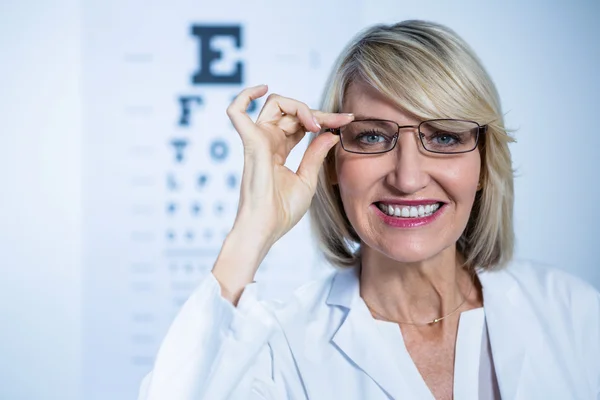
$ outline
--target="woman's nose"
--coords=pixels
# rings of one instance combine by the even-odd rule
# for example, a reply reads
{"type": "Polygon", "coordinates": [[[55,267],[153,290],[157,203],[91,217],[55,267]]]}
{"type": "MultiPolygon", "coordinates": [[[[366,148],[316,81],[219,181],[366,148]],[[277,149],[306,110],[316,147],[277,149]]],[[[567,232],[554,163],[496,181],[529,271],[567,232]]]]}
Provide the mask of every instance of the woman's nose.
{"type": "Polygon", "coordinates": [[[396,146],[390,153],[390,158],[394,164],[390,166],[391,170],[388,175],[388,183],[396,188],[404,194],[412,194],[417,192],[427,186],[430,178],[428,173],[424,169],[425,160],[421,150],[419,140],[413,132],[407,130],[400,134],[396,146]]]}

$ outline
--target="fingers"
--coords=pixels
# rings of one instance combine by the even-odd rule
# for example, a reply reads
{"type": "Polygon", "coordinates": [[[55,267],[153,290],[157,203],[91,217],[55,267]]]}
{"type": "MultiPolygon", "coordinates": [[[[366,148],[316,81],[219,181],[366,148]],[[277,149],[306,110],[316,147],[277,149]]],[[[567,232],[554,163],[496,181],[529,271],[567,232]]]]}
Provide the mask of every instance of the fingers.
{"type": "Polygon", "coordinates": [[[315,138],[310,144],[307,149],[296,173],[305,183],[310,189],[313,194],[316,189],[318,174],[323,162],[329,151],[329,150],[339,142],[339,136],[328,133],[322,133],[315,138]]]}
{"type": "Polygon", "coordinates": [[[252,101],[261,97],[267,93],[268,89],[268,85],[259,85],[257,86],[244,89],[234,100],[227,109],[227,113],[235,128],[242,137],[243,139],[244,132],[254,127],[254,123],[247,113],[246,111],[251,102],[252,101]]]}
{"type": "Polygon", "coordinates": [[[305,127],[301,124],[297,117],[287,115],[282,116],[276,126],[283,131],[284,131],[286,136],[294,135],[300,132],[305,133],[306,131],[305,127]]]}
{"type": "Polygon", "coordinates": [[[293,135],[291,135],[286,138],[286,154],[290,155],[289,154],[295,146],[303,140],[306,135],[306,133],[302,130],[297,133],[293,135]]]}
{"type": "Polygon", "coordinates": [[[310,131],[314,132],[318,132],[321,128],[309,107],[305,104],[296,100],[273,94],[271,94],[268,98],[257,120],[257,123],[273,121],[278,121],[282,116],[284,114],[297,117],[301,124],[310,131]]]}
{"type": "Polygon", "coordinates": [[[277,125],[285,134],[286,155],[290,153],[293,148],[306,136],[306,131],[304,125],[303,127],[298,119],[299,118],[288,115],[284,115],[281,119],[277,125]]]}
{"type": "Polygon", "coordinates": [[[337,128],[347,124],[351,122],[354,118],[354,114],[331,113],[327,113],[316,110],[312,113],[319,124],[325,127],[332,128],[337,128]]]}
{"type": "MultiPolygon", "coordinates": [[[[351,122],[354,118],[352,114],[327,113],[310,109],[306,104],[299,101],[274,94],[270,94],[255,124],[246,111],[251,102],[265,95],[268,89],[265,84],[244,89],[234,100],[227,109],[227,114],[246,145],[253,143],[252,139],[263,135],[253,136],[252,132],[256,132],[257,125],[264,124],[275,126],[283,131],[287,138],[285,147],[288,153],[304,136],[306,130],[317,132],[323,127],[336,128],[351,122]]],[[[314,140],[319,143],[324,139],[314,140]]],[[[327,150],[334,145],[334,142],[327,150]]],[[[338,139],[330,139],[336,141],[338,139]]]]}

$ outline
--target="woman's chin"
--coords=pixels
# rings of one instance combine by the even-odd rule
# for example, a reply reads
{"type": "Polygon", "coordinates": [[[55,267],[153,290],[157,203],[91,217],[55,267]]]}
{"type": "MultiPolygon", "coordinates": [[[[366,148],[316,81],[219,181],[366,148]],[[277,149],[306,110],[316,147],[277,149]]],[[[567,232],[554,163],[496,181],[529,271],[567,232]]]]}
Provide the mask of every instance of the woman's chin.
{"type": "MultiPolygon", "coordinates": [[[[427,261],[441,254],[446,248],[441,246],[421,245],[413,245],[411,246],[378,246],[378,252],[386,258],[399,263],[418,263],[427,261]]],[[[363,247],[363,254],[365,254],[365,250],[363,247]]]]}

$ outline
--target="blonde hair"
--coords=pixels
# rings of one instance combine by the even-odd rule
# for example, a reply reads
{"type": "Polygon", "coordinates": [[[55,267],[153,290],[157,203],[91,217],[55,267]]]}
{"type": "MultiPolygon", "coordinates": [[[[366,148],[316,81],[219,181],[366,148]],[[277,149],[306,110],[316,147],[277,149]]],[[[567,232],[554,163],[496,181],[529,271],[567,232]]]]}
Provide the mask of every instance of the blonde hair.
{"type": "MultiPolygon", "coordinates": [[[[514,245],[513,218],[513,171],[508,144],[513,141],[504,126],[499,97],[493,82],[473,51],[455,32],[444,26],[429,22],[412,20],[390,25],[376,25],[362,32],[347,46],[339,57],[328,80],[320,109],[327,112],[340,112],[347,89],[353,81],[359,80],[375,88],[401,109],[420,119],[451,118],[472,120],[488,125],[487,131],[480,139],[482,189],[477,193],[468,223],[456,245],[469,267],[486,269],[503,267],[512,257],[514,245]]],[[[360,258],[360,239],[345,215],[338,187],[331,182],[334,154],[331,150],[319,175],[316,193],[311,204],[310,215],[312,226],[325,258],[334,265],[344,267],[355,265],[360,258]]]]}

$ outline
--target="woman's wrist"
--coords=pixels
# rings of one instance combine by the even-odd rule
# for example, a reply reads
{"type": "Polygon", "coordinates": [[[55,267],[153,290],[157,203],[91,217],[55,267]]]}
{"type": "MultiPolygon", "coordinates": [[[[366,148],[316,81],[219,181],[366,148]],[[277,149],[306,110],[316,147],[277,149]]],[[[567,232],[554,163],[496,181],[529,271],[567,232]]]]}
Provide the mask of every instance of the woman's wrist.
{"type": "Polygon", "coordinates": [[[229,300],[235,305],[239,299],[246,285],[253,282],[256,272],[272,245],[268,239],[265,239],[258,235],[250,229],[245,229],[241,226],[236,226],[229,233],[223,243],[221,250],[213,268],[212,272],[215,277],[221,286],[223,297],[229,300]]]}
{"type": "Polygon", "coordinates": [[[259,266],[274,243],[269,235],[262,233],[256,224],[240,224],[236,223],[225,239],[221,251],[226,253],[233,258],[239,258],[244,261],[244,265],[252,265],[256,271],[259,266]]]}

